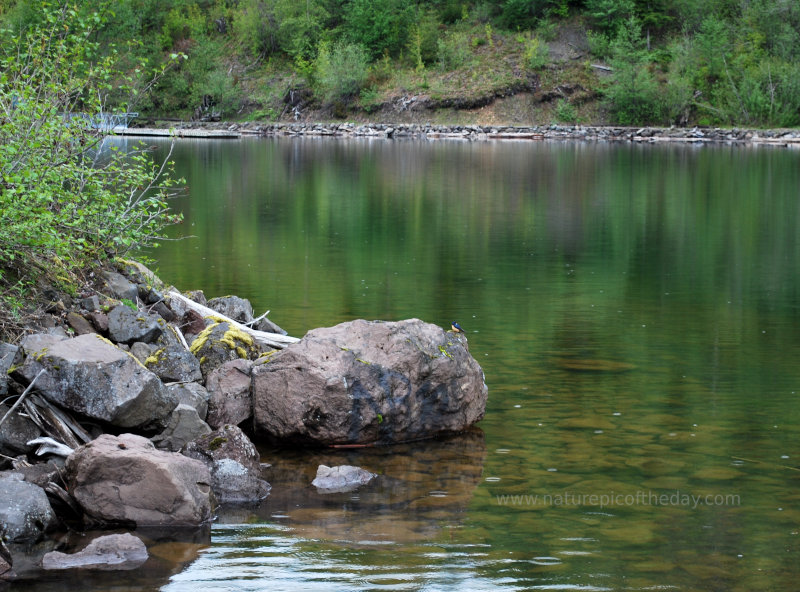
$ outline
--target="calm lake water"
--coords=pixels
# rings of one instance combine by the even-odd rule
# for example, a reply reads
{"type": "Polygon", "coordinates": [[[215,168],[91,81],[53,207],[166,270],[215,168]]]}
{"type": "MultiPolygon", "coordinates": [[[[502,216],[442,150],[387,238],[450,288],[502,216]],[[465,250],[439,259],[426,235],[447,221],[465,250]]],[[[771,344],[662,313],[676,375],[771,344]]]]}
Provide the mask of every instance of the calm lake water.
{"type": "Polygon", "coordinates": [[[265,590],[795,590],[800,573],[800,152],[782,149],[533,142],[480,143],[312,139],[257,139],[236,141],[179,141],[173,156],[191,191],[175,203],[186,219],[172,234],[196,237],[165,244],[154,253],[160,277],[183,289],[203,288],[209,297],[237,293],[292,334],[357,318],[393,320],[415,317],[447,327],[454,318],[466,329],[472,354],[483,365],[490,394],[486,417],[475,431],[453,438],[391,448],[343,452],[263,450],[263,461],[271,463],[272,494],[261,506],[224,510],[208,535],[180,542],[151,538],[150,571],[115,580],[115,590],[161,589],[165,592],[265,590]],[[377,483],[350,494],[320,495],[309,485],[318,464],[356,464],[382,475],[377,483]]]}

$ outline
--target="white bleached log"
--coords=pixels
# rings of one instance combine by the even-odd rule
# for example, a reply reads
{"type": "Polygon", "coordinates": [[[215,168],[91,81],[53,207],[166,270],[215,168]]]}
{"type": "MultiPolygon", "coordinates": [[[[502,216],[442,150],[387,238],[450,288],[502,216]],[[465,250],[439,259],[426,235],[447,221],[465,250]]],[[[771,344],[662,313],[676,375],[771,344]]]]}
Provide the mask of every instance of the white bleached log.
{"type": "Polygon", "coordinates": [[[261,331],[256,330],[237,322],[222,314],[212,309],[197,303],[179,293],[175,290],[171,290],[168,294],[169,298],[174,298],[180,301],[185,307],[193,310],[205,317],[210,317],[218,319],[228,323],[232,326],[252,336],[255,340],[268,346],[278,349],[284,349],[288,345],[299,341],[298,338],[280,334],[261,331]]]}

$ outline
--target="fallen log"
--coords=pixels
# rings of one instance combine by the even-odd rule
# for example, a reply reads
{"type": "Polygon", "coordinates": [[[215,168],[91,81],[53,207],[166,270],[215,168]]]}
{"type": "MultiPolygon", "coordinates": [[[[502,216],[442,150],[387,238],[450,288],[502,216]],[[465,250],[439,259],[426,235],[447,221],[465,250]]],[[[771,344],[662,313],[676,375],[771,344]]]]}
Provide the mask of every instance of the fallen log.
{"type": "Polygon", "coordinates": [[[195,302],[179,293],[175,290],[171,290],[168,294],[169,298],[174,298],[187,308],[193,310],[203,316],[223,321],[253,337],[253,339],[269,347],[280,349],[284,349],[289,345],[299,341],[299,338],[256,330],[237,322],[230,318],[212,309],[195,302]]]}

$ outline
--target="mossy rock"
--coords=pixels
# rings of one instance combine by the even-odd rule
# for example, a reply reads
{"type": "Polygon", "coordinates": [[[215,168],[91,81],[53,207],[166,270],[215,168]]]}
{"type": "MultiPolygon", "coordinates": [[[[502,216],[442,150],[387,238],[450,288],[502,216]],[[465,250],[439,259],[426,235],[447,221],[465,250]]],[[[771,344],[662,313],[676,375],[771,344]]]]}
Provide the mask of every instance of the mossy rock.
{"type": "Polygon", "coordinates": [[[262,353],[260,348],[249,334],[225,322],[215,322],[198,335],[191,344],[191,352],[199,360],[202,376],[206,379],[212,371],[228,361],[239,359],[246,359],[255,360],[262,353]]]}

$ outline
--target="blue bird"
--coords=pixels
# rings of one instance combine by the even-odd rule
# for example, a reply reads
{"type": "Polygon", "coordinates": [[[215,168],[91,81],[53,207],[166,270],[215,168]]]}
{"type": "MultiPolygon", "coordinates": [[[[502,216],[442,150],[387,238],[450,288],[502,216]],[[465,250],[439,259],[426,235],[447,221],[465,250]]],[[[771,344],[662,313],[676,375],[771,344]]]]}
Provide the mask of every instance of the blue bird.
{"type": "Polygon", "coordinates": [[[459,324],[455,321],[454,320],[451,324],[451,328],[453,332],[458,333],[465,333],[465,332],[459,324]]]}

